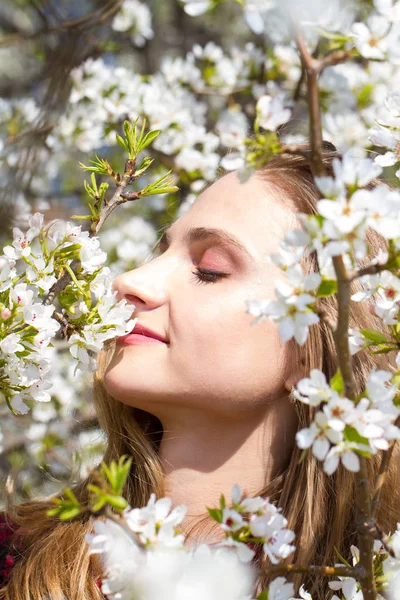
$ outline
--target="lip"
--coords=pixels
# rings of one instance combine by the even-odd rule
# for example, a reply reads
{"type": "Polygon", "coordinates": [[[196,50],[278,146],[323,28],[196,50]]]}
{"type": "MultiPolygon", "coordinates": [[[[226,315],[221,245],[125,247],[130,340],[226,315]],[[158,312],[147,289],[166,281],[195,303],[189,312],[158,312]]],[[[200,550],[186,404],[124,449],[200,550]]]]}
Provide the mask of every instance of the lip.
{"type": "Polygon", "coordinates": [[[124,345],[133,345],[139,343],[162,343],[167,344],[168,340],[160,334],[154,331],[140,323],[136,323],[132,331],[124,336],[117,338],[117,344],[124,345]]]}

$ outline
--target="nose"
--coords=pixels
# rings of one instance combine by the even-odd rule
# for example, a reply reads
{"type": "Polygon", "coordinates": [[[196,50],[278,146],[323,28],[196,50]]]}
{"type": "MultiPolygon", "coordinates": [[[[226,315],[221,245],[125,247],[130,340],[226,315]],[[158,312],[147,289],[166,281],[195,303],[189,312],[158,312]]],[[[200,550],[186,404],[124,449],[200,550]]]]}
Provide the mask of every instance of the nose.
{"type": "Polygon", "coordinates": [[[166,303],[167,299],[167,285],[168,269],[164,268],[158,263],[159,259],[153,259],[153,260],[137,268],[119,275],[113,282],[113,287],[117,294],[118,299],[125,298],[128,302],[135,305],[135,311],[152,310],[166,303]]]}

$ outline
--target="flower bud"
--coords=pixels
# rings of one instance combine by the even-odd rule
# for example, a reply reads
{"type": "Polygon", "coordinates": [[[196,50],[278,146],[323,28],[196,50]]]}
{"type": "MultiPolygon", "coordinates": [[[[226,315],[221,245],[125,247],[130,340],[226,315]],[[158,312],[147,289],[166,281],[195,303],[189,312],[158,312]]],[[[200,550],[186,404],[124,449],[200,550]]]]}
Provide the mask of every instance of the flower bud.
{"type": "Polygon", "coordinates": [[[0,314],[1,319],[4,320],[8,319],[11,315],[12,314],[9,308],[4,307],[1,311],[0,314]]]}

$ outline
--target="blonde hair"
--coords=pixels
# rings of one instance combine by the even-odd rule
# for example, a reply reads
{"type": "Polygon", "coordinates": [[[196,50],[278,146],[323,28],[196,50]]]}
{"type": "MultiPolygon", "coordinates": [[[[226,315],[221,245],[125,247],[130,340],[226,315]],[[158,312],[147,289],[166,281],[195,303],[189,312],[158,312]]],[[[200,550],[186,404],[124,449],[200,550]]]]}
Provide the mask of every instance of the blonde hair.
{"type": "MultiPolygon", "coordinates": [[[[7,516],[17,525],[16,544],[20,552],[7,585],[0,592],[0,599],[9,600],[100,600],[102,595],[95,582],[100,575],[100,566],[95,556],[89,556],[84,536],[92,530],[93,516],[85,516],[66,524],[45,515],[51,504],[50,500],[30,502],[11,508],[7,516]]],[[[288,465],[260,493],[279,505],[296,535],[296,552],[289,562],[308,564],[333,564],[338,561],[337,551],[348,558],[350,545],[356,543],[354,476],[340,466],[334,476],[327,476],[311,451],[300,465],[300,450],[295,446],[288,465]]],[[[131,471],[126,484],[125,496],[133,508],[146,504],[152,492],[163,496],[163,475],[158,453],[161,425],[157,418],[150,414],[123,404],[108,395],[101,380],[112,350],[110,346],[103,354],[94,384],[95,402],[100,425],[107,435],[106,462],[126,454],[133,458],[131,471]]],[[[283,201],[289,201],[296,212],[315,214],[318,195],[308,161],[304,157],[284,155],[275,157],[257,174],[280,193],[283,201]]],[[[306,374],[313,368],[321,369],[329,380],[338,369],[332,331],[324,321],[311,328],[306,346],[296,349],[306,374]]],[[[396,446],[391,463],[376,518],[385,531],[393,531],[400,520],[400,482],[396,467],[399,451],[396,446]]],[[[363,350],[352,358],[357,393],[364,388],[367,376],[373,367],[389,368],[387,356],[373,356],[363,350]]],[[[380,322],[371,313],[367,305],[353,303],[351,307],[351,327],[381,329],[380,322]]],[[[302,581],[315,599],[325,598],[328,591],[327,581],[304,576],[293,576],[296,586],[302,581]]],[[[294,402],[300,428],[310,425],[314,410],[299,402],[294,402]]],[[[369,256],[374,256],[385,247],[384,240],[370,230],[368,234],[369,256]]],[[[320,299],[320,308],[334,321],[337,315],[336,301],[333,297],[320,299]]],[[[381,458],[378,454],[368,461],[370,484],[374,487],[381,458]]],[[[82,503],[86,500],[89,477],[73,490],[82,503]]],[[[309,272],[318,270],[316,257],[312,254],[305,259],[304,267],[309,272]]],[[[328,174],[332,174],[332,159],[338,154],[325,151],[324,161],[328,174]]],[[[254,562],[261,569],[269,565],[266,558],[260,551],[254,562]]],[[[258,583],[258,589],[265,588],[269,581],[261,573],[258,583]]]]}

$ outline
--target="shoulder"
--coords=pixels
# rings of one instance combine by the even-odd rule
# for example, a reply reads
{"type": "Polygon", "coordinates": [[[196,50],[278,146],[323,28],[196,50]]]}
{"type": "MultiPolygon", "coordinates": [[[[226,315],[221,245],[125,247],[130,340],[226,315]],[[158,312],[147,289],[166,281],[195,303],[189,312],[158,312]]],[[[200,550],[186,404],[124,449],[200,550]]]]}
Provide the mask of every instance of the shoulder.
{"type": "Polygon", "coordinates": [[[15,562],[15,553],[13,549],[12,539],[17,527],[7,518],[5,514],[0,514],[0,587],[6,583],[12,568],[15,562]]]}

